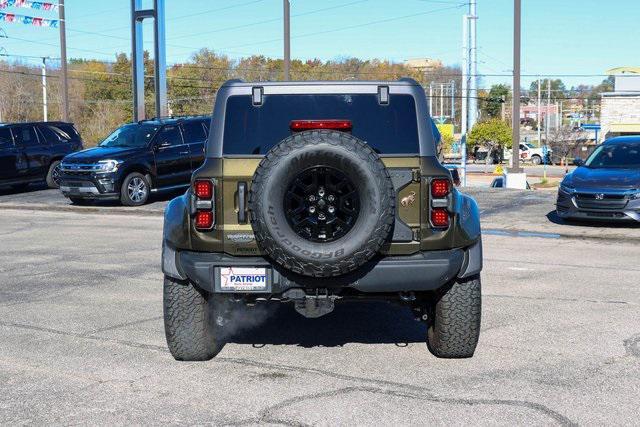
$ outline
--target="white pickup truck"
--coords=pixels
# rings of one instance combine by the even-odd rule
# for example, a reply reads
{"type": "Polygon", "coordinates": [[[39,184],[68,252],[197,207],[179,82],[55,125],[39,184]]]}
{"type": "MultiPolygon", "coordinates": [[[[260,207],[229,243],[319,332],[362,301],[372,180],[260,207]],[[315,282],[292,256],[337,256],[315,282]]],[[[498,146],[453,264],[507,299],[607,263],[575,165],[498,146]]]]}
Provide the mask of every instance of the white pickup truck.
{"type": "MultiPolygon", "coordinates": [[[[548,147],[537,147],[530,143],[521,143],[519,146],[521,160],[532,163],[535,165],[541,165],[546,156],[546,163],[551,164],[552,149],[548,147]]],[[[509,149],[504,149],[504,159],[508,161],[511,157],[512,151],[509,149]]]]}

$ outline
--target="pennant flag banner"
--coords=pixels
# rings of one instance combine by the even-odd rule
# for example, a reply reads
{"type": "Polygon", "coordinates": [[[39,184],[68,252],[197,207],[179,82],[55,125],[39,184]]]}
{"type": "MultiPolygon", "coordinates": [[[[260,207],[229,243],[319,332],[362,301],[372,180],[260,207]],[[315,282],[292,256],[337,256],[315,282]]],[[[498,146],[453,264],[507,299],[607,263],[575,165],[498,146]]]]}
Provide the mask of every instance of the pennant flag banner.
{"type": "Polygon", "coordinates": [[[0,10],[9,7],[20,7],[34,9],[50,11],[58,11],[58,4],[47,2],[34,1],[26,0],[0,0],[0,10]]]}
{"type": "Polygon", "coordinates": [[[36,17],[7,13],[0,12],[0,22],[17,23],[21,23],[26,25],[30,25],[40,27],[58,28],[59,20],[54,20],[36,17]]]}

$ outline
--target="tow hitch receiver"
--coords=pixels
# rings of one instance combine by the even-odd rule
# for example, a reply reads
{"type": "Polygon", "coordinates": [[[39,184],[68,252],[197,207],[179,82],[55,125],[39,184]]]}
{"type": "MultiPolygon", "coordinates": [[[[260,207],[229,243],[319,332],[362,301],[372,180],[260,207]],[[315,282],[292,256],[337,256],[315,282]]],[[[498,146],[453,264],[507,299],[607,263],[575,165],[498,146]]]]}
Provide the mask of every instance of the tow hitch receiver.
{"type": "Polygon", "coordinates": [[[336,295],[330,295],[327,289],[316,289],[314,294],[308,294],[302,289],[297,288],[286,291],[282,296],[294,302],[295,310],[303,316],[307,318],[317,318],[327,314],[333,311],[335,306],[335,300],[340,297],[336,295]]]}

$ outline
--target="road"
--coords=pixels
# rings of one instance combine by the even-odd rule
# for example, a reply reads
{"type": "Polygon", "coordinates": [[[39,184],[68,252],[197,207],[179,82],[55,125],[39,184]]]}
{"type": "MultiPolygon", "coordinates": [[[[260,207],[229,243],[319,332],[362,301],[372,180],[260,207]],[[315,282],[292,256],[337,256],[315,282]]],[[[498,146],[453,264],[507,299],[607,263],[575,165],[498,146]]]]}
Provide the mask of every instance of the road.
{"type": "Polygon", "coordinates": [[[430,355],[424,343],[425,329],[404,309],[384,304],[344,305],[326,317],[313,320],[301,318],[288,305],[275,310],[259,309],[213,361],[202,363],[175,363],[165,346],[162,318],[160,256],[162,217],[136,214],[122,215],[0,209],[0,424],[287,424],[362,424],[373,425],[422,424],[637,424],[637,399],[640,394],[640,290],[638,284],[640,245],[621,239],[530,238],[487,234],[483,237],[485,252],[482,334],[475,358],[464,360],[439,360],[430,355]]]}

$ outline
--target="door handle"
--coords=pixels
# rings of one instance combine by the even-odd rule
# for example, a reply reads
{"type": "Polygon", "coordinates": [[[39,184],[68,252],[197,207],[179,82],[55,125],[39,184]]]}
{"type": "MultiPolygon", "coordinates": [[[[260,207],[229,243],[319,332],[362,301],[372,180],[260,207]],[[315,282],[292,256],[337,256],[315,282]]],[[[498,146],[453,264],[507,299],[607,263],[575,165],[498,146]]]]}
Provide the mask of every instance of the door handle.
{"type": "Polygon", "coordinates": [[[246,206],[246,202],[247,186],[246,182],[239,182],[237,186],[238,196],[238,223],[243,224],[247,223],[246,206]]]}
{"type": "Polygon", "coordinates": [[[178,154],[182,155],[189,154],[189,152],[187,151],[185,152],[179,152],[178,154]]]}

